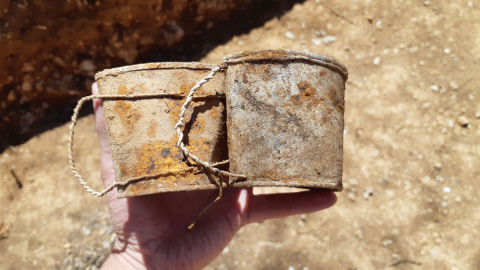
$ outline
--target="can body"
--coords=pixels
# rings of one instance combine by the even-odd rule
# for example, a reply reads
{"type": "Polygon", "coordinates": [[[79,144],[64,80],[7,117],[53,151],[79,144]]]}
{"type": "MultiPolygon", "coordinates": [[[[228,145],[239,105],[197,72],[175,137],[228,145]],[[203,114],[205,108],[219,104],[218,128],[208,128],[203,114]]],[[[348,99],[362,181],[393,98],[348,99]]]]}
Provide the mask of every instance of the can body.
{"type": "MultiPolygon", "coordinates": [[[[158,63],[136,65],[102,71],[96,75],[100,95],[129,95],[163,93],[172,94],[171,96],[155,98],[121,99],[107,99],[103,101],[103,107],[113,161],[116,181],[122,183],[130,181],[129,185],[118,185],[118,197],[127,197],[173,191],[209,189],[219,188],[213,177],[186,163],[182,152],[176,145],[178,138],[174,128],[186,97],[191,87],[208,74],[216,66],[197,63],[158,63]]],[[[186,113],[184,142],[188,148],[200,158],[211,163],[228,159],[227,153],[225,128],[224,73],[220,71],[209,83],[201,87],[194,95],[205,97],[193,100],[186,113]]]]}
{"type": "Polygon", "coordinates": [[[228,148],[231,172],[247,175],[247,179],[230,179],[230,185],[238,187],[277,186],[307,188],[325,188],[341,191],[342,183],[344,94],[347,75],[346,68],[335,60],[321,56],[290,51],[256,51],[228,55],[223,60],[228,63],[225,78],[227,113],[228,148]]]}

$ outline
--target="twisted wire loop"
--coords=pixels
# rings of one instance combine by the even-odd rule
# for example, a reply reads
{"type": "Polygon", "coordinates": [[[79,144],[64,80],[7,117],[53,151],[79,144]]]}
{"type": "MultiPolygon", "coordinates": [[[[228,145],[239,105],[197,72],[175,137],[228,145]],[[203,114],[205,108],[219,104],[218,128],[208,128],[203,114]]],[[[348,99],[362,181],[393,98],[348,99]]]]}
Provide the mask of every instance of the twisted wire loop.
{"type": "MultiPolygon", "coordinates": [[[[204,168],[209,172],[215,175],[234,177],[241,178],[248,178],[244,175],[236,174],[232,173],[216,168],[214,164],[210,164],[207,162],[200,159],[195,155],[190,152],[183,142],[184,136],[182,129],[185,126],[184,119],[187,109],[191,102],[192,102],[195,91],[199,89],[202,85],[209,81],[219,71],[224,68],[223,63],[211,70],[211,72],[194,86],[191,88],[186,100],[182,106],[181,111],[179,115],[179,120],[175,126],[175,129],[178,135],[177,146],[183,151],[184,155],[188,157],[204,168]]],[[[223,183],[219,183],[220,187],[223,183]]]]}

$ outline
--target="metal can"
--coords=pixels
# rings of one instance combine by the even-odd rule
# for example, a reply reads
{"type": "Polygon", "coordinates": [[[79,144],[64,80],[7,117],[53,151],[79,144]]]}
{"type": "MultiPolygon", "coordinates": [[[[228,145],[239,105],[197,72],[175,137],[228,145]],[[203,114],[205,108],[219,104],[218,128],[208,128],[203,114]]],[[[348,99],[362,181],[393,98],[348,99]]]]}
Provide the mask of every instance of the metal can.
{"type": "Polygon", "coordinates": [[[345,83],[348,76],[347,69],[335,59],[309,53],[279,50],[265,50],[230,54],[223,59],[227,66],[225,77],[228,144],[228,149],[231,173],[245,174],[248,178],[230,178],[230,185],[237,187],[272,187],[323,188],[342,191],[342,165],[343,157],[344,101],[345,83]]]}
{"type": "MultiPolygon", "coordinates": [[[[104,99],[103,107],[113,161],[116,181],[127,184],[118,186],[118,197],[128,197],[172,191],[213,189],[219,188],[212,176],[187,162],[182,152],[177,146],[177,136],[174,127],[178,120],[178,115],[191,87],[204,77],[216,66],[197,63],[149,63],[111,69],[97,73],[95,77],[101,95],[136,95],[162,93],[171,94],[160,98],[104,99]]],[[[184,130],[185,134],[184,142],[190,150],[203,160],[212,163],[228,159],[226,142],[225,123],[224,73],[220,72],[208,83],[197,90],[194,101],[187,111],[184,130]]]]}

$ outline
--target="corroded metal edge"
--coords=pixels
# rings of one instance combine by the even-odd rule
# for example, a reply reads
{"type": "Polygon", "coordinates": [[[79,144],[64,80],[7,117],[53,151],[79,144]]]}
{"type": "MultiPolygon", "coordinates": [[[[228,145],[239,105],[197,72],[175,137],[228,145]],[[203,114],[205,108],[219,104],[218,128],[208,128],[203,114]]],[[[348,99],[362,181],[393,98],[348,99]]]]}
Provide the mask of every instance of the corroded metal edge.
{"type": "Polygon", "coordinates": [[[147,63],[118,67],[110,69],[106,69],[102,71],[95,74],[95,80],[98,80],[104,77],[109,76],[115,76],[126,73],[130,72],[150,70],[161,69],[185,69],[206,70],[210,70],[218,66],[214,64],[208,64],[193,62],[158,62],[156,63],[147,63]]]}
{"type": "Polygon", "coordinates": [[[283,182],[279,180],[274,183],[270,179],[260,178],[256,178],[252,181],[240,181],[230,184],[233,186],[239,188],[263,187],[281,187],[302,188],[306,188],[310,189],[315,188],[327,189],[339,192],[343,190],[342,180],[336,183],[331,183],[321,182],[323,183],[313,182],[300,183],[296,182],[283,182]]]}
{"type": "MultiPolygon", "coordinates": [[[[117,198],[125,198],[141,196],[146,195],[150,195],[163,193],[170,192],[189,191],[210,190],[217,190],[219,186],[205,185],[190,185],[186,186],[179,186],[160,188],[153,189],[149,189],[141,191],[139,190],[135,192],[128,191],[127,189],[122,189],[122,192],[118,192],[117,194],[117,198]]],[[[225,183],[223,183],[223,186],[226,187],[225,183]]]]}
{"type": "Polygon", "coordinates": [[[224,63],[233,64],[249,62],[266,61],[278,62],[279,61],[308,61],[317,64],[325,66],[340,73],[346,82],[348,75],[348,71],[346,67],[341,63],[333,58],[312,53],[306,52],[302,52],[290,50],[258,50],[256,51],[249,51],[233,53],[226,55],[223,59],[224,63]]]}

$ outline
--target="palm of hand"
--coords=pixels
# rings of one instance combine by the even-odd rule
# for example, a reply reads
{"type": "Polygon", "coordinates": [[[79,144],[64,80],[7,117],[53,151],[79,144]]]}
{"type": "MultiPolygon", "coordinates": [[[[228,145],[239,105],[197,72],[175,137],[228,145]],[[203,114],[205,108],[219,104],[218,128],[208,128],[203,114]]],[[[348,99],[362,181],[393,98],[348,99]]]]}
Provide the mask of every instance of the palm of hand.
{"type": "MultiPolygon", "coordinates": [[[[117,237],[113,252],[124,265],[153,269],[199,269],[211,262],[223,249],[241,227],[249,223],[296,214],[313,212],[330,207],[336,202],[336,197],[332,192],[319,190],[299,193],[264,195],[254,196],[251,189],[226,188],[224,192],[222,199],[206,211],[192,230],[187,229],[194,219],[218,194],[217,190],[201,191],[192,191],[168,193],[123,199],[117,199],[116,189],[106,195],[112,221],[117,237]]],[[[101,148],[101,174],[105,187],[114,182],[114,176],[112,159],[108,144],[107,133],[100,100],[94,100],[94,107],[97,132],[101,148]]],[[[95,83],[92,88],[94,94],[99,94],[95,83]]]]}

